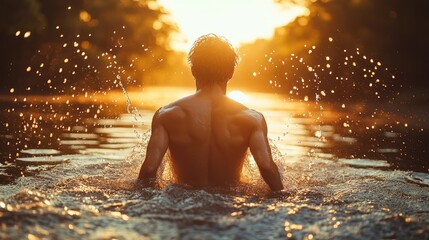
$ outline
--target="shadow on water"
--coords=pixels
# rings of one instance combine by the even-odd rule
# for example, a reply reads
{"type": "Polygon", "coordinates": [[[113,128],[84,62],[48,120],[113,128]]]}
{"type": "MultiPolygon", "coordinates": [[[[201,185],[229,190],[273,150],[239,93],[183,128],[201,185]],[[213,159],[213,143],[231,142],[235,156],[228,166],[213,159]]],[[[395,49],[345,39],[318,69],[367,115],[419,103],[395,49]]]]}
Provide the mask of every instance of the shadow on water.
{"type": "Polygon", "coordinates": [[[382,238],[419,239],[429,238],[429,223],[427,155],[428,134],[410,123],[405,127],[403,121],[391,115],[376,119],[355,107],[347,107],[340,111],[315,103],[285,102],[276,95],[248,94],[253,101],[248,105],[263,112],[267,119],[274,156],[283,174],[286,191],[275,194],[268,191],[251,161],[246,166],[249,181],[232,189],[190,189],[182,185],[169,184],[161,188],[140,188],[135,181],[143,156],[152,114],[158,106],[188,91],[152,89],[147,95],[131,94],[132,99],[145,103],[136,114],[125,113],[126,105],[105,99],[83,101],[35,99],[2,102],[0,139],[1,143],[0,188],[0,238],[39,238],[132,239],[144,236],[155,239],[220,239],[224,238],[261,239],[283,238],[306,239],[382,238]]]}

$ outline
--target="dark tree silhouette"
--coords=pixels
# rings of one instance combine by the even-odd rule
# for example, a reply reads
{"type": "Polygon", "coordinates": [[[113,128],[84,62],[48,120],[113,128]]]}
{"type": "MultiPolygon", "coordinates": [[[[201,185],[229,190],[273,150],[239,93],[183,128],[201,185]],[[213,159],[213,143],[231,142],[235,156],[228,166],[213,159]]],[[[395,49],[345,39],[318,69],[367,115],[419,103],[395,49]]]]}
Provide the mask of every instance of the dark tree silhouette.
{"type": "Polygon", "coordinates": [[[163,20],[163,16],[167,14],[154,0],[140,1],[127,0],[123,1],[109,0],[78,0],[74,1],[64,0],[55,1],[43,0],[31,0],[19,1],[5,0],[0,3],[2,22],[0,26],[0,39],[3,43],[0,50],[2,55],[0,73],[2,81],[0,91],[7,92],[12,88],[17,92],[24,92],[28,94],[57,94],[74,92],[78,88],[88,90],[107,90],[115,86],[119,77],[124,81],[132,79],[131,83],[138,85],[151,80],[146,72],[159,71],[164,65],[164,61],[172,51],[168,49],[170,33],[176,30],[175,25],[163,20]],[[25,32],[30,35],[24,37],[25,32]]]}

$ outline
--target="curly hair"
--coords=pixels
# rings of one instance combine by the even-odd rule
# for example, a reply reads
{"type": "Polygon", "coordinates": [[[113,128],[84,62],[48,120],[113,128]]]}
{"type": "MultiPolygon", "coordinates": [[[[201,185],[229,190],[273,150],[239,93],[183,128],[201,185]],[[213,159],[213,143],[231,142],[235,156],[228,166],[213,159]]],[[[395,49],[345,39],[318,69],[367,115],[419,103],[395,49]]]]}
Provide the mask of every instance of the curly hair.
{"type": "Polygon", "coordinates": [[[192,73],[196,80],[203,84],[212,84],[219,81],[227,82],[230,78],[231,79],[239,58],[233,46],[224,38],[211,33],[200,37],[196,40],[188,55],[188,62],[191,67],[192,73]]]}

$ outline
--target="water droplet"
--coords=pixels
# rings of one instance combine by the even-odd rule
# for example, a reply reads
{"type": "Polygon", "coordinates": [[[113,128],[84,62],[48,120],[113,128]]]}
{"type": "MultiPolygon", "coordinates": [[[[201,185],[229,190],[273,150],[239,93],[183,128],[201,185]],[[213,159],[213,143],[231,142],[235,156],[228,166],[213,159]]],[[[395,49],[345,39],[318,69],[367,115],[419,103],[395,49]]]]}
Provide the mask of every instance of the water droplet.
{"type": "Polygon", "coordinates": [[[320,130],[315,132],[315,136],[319,138],[322,136],[322,132],[320,130]]]}

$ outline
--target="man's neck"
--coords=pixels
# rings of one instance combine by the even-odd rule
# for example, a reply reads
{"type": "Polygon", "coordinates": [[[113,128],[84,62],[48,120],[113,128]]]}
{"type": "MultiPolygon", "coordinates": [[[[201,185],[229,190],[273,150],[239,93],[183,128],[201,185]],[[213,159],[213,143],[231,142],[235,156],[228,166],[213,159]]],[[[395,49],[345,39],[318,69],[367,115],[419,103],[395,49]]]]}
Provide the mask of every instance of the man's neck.
{"type": "Polygon", "coordinates": [[[214,85],[209,85],[205,86],[197,87],[197,93],[198,93],[215,96],[216,95],[226,95],[226,84],[212,84],[214,85]]]}

